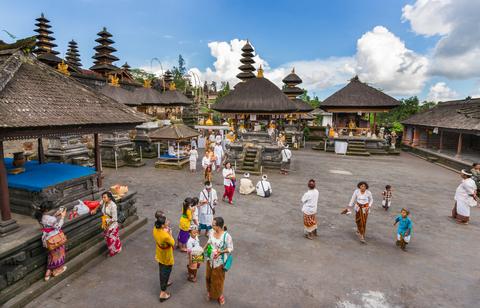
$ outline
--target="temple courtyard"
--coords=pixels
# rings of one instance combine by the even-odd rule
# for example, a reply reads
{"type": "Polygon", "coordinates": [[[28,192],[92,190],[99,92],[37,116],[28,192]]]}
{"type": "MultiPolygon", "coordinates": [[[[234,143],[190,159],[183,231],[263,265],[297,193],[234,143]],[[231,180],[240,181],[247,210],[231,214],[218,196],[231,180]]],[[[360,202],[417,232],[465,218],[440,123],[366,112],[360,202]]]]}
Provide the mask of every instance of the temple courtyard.
{"type": "MultiPolygon", "coordinates": [[[[480,300],[478,289],[480,273],[479,250],[480,212],[478,208],[473,208],[470,226],[457,225],[449,218],[455,190],[461,179],[458,174],[406,153],[397,156],[351,157],[305,149],[293,152],[292,171],[287,177],[275,171],[266,170],[274,191],[271,198],[263,199],[254,195],[242,196],[236,192],[234,207],[219,201],[217,216],[223,216],[234,241],[234,262],[231,271],[227,273],[225,287],[226,307],[475,307],[480,300]],[[375,200],[367,227],[367,244],[361,244],[356,237],[353,217],[339,214],[349,201],[356,184],[359,180],[367,180],[375,200]],[[319,209],[319,237],[312,241],[304,238],[300,199],[310,178],[315,178],[320,192],[319,209]],[[396,230],[392,224],[401,207],[409,207],[414,225],[413,237],[406,253],[394,245],[396,230]],[[388,213],[381,208],[381,193],[387,183],[393,186],[393,205],[388,213]]],[[[186,170],[178,171],[153,168],[154,160],[148,160],[146,166],[138,168],[105,169],[106,187],[118,183],[128,185],[130,189],[138,191],[138,212],[140,217],[148,217],[148,224],[126,239],[122,253],[109,260],[102,256],[92,261],[85,270],[72,275],[32,302],[28,307],[150,307],[158,305],[159,284],[158,266],[154,259],[155,245],[151,235],[155,211],[161,209],[165,211],[177,235],[182,200],[188,196],[197,196],[203,187],[201,171],[192,175],[186,170]]],[[[197,284],[186,281],[186,256],[175,250],[175,264],[172,275],[174,284],[169,288],[173,298],[161,305],[165,307],[215,307],[217,302],[208,303],[205,298],[204,267],[200,269],[197,284]]],[[[223,192],[221,174],[215,174],[214,186],[220,197],[223,192]]],[[[251,176],[255,184],[259,177],[251,176]]]]}

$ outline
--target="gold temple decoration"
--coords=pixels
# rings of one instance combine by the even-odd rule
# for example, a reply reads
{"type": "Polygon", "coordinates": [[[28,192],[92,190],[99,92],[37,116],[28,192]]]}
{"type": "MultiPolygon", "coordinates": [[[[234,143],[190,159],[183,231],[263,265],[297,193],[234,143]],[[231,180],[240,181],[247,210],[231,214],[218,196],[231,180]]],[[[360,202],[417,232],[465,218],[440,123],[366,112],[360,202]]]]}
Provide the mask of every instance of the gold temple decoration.
{"type": "Polygon", "coordinates": [[[175,91],[176,90],[176,86],[174,82],[171,82],[169,85],[169,90],[171,91],[175,91]]]}
{"type": "Polygon", "coordinates": [[[213,122],[211,118],[210,118],[206,120],[205,125],[210,126],[214,125],[213,124],[213,122]]]}
{"type": "Polygon", "coordinates": [[[109,75],[109,76],[110,83],[108,83],[112,86],[119,87],[119,76],[118,78],[116,74],[112,75],[109,75]]]}
{"type": "Polygon", "coordinates": [[[143,81],[143,87],[146,88],[151,88],[151,86],[152,80],[146,79],[143,81]]]}
{"type": "Polygon", "coordinates": [[[260,67],[258,69],[257,78],[263,78],[264,76],[264,71],[262,67],[262,65],[260,65],[260,67]]]}
{"type": "Polygon", "coordinates": [[[62,59],[62,62],[57,65],[57,70],[63,74],[67,76],[70,76],[70,72],[68,70],[68,66],[69,68],[68,64],[66,64],[62,59]]]}

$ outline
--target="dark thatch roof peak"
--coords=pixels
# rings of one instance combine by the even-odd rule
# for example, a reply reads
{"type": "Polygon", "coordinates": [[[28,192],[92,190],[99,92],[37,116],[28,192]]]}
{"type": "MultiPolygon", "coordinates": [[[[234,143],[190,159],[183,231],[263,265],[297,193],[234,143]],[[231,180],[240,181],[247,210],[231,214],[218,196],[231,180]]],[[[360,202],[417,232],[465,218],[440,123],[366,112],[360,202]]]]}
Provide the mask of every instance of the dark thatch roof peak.
{"type": "Polygon", "coordinates": [[[365,83],[361,82],[358,76],[354,76],[347,85],[333,94],[323,101],[320,107],[321,109],[330,108],[386,108],[390,109],[399,106],[400,102],[394,98],[372,87],[365,83]]]}
{"type": "Polygon", "coordinates": [[[18,130],[38,128],[38,134],[42,131],[51,132],[55,130],[71,129],[71,133],[84,132],[88,129],[99,131],[97,129],[112,127],[128,129],[146,121],[145,116],[85,86],[73,79],[42,63],[30,54],[25,54],[20,50],[11,55],[0,55],[0,139],[6,135],[8,139],[9,134],[19,134],[18,130]]]}
{"type": "Polygon", "coordinates": [[[438,103],[435,107],[426,110],[420,113],[415,114],[401,123],[409,125],[415,125],[429,127],[436,127],[457,130],[480,132],[480,98],[469,99],[450,101],[438,103]]]}
{"type": "Polygon", "coordinates": [[[190,139],[199,136],[200,134],[199,132],[193,129],[182,123],[177,123],[169,126],[163,127],[156,130],[150,133],[149,136],[152,140],[179,140],[190,139]]]}
{"type": "Polygon", "coordinates": [[[293,68],[290,74],[289,74],[281,81],[284,83],[288,85],[292,85],[294,86],[302,83],[302,79],[295,73],[295,68],[293,68]]]}
{"type": "Polygon", "coordinates": [[[227,95],[221,98],[218,103],[214,104],[211,108],[217,111],[225,113],[250,113],[265,114],[288,113],[294,112],[297,110],[297,106],[274,84],[266,78],[252,78],[244,82],[237,84],[234,90],[227,95]]]}

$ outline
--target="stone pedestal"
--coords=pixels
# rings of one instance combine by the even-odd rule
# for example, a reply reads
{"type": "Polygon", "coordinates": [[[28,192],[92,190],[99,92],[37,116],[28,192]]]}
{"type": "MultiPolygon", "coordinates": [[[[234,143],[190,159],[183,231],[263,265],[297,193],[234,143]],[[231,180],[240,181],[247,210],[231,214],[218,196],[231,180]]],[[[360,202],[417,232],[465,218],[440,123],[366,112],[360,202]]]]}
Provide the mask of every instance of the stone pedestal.
{"type": "Polygon", "coordinates": [[[148,124],[141,125],[136,127],[136,135],[134,141],[135,146],[135,150],[140,154],[142,158],[154,158],[158,157],[157,145],[152,142],[149,136],[149,133],[158,129],[159,127],[157,123],[152,124],[148,125],[148,124]]]}
{"type": "Polygon", "coordinates": [[[0,237],[2,237],[10,234],[16,231],[19,227],[17,223],[14,219],[10,219],[5,221],[1,220],[0,221],[0,237]]]}
{"type": "Polygon", "coordinates": [[[135,145],[129,138],[128,132],[119,132],[109,135],[105,135],[103,139],[100,144],[101,155],[102,159],[102,166],[107,167],[115,168],[116,167],[130,166],[137,167],[145,165],[145,162],[142,161],[138,153],[135,149],[135,145]]]}
{"type": "Polygon", "coordinates": [[[63,136],[53,139],[49,139],[49,144],[45,156],[49,162],[67,163],[74,164],[78,164],[84,166],[93,166],[93,164],[90,160],[89,155],[89,151],[86,145],[80,142],[80,138],[76,136],[63,136]]]}

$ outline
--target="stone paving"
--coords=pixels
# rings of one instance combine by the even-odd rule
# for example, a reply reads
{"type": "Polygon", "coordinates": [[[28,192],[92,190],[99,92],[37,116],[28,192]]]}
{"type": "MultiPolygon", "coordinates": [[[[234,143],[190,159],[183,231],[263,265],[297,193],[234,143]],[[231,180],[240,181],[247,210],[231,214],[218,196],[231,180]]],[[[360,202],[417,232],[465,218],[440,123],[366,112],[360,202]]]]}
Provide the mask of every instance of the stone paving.
{"type": "MultiPolygon", "coordinates": [[[[272,171],[267,171],[273,187],[271,199],[262,199],[253,195],[243,196],[236,194],[234,207],[221,202],[216,213],[225,218],[235,245],[233,269],[226,276],[225,292],[227,307],[478,307],[480,296],[478,291],[480,272],[479,251],[480,212],[478,208],[473,208],[470,226],[458,225],[448,218],[452,207],[454,191],[460,180],[457,174],[405,153],[397,157],[350,157],[309,150],[293,151],[293,172],[287,177],[272,171]],[[346,205],[356,184],[360,180],[368,181],[375,199],[374,210],[370,215],[367,230],[367,244],[360,244],[356,237],[353,217],[339,214],[346,205]],[[320,192],[319,209],[319,236],[315,241],[304,240],[300,199],[310,178],[315,178],[320,192]],[[409,207],[414,225],[412,241],[407,252],[400,251],[394,244],[395,229],[392,224],[401,207],[409,207]],[[387,213],[381,207],[381,192],[387,183],[394,187],[393,208],[387,213]]],[[[127,167],[117,170],[106,169],[107,183],[122,183],[139,192],[138,208],[140,216],[149,217],[149,223],[126,240],[122,254],[110,259],[102,259],[81,275],[73,275],[31,303],[29,307],[149,307],[157,305],[159,292],[158,267],[154,259],[155,245],[151,236],[154,211],[162,208],[171,220],[177,234],[182,201],[185,197],[197,195],[202,187],[202,173],[192,175],[186,171],[160,170],[153,168],[153,160],[147,166],[136,169],[127,167]]],[[[176,250],[173,274],[172,298],[160,305],[164,307],[215,307],[215,302],[208,303],[205,298],[204,267],[199,272],[199,280],[195,285],[186,280],[186,256],[176,250]]],[[[215,187],[220,194],[223,190],[220,174],[215,176],[215,187]]]]}

